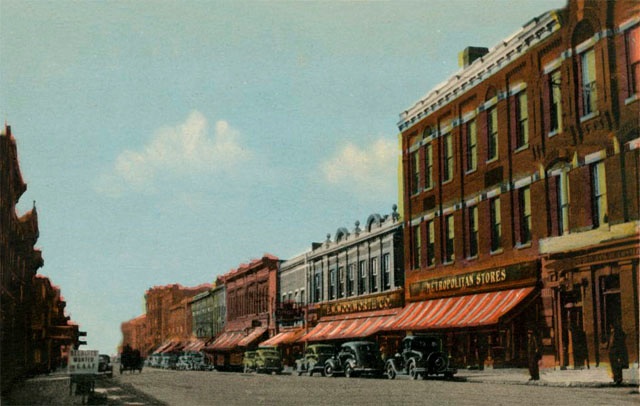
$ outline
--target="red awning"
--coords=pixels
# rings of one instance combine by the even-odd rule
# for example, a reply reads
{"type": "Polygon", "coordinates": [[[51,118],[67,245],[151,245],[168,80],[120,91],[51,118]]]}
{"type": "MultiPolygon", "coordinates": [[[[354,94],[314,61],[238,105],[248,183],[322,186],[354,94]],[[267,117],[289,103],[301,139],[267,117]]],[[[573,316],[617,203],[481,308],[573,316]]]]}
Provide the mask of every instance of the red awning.
{"type": "Polygon", "coordinates": [[[206,349],[211,350],[226,351],[230,350],[234,348],[238,345],[239,341],[243,339],[245,335],[243,331],[230,331],[222,333],[215,339],[213,343],[207,346],[206,349]]]}
{"type": "Polygon", "coordinates": [[[473,327],[497,324],[502,317],[533,292],[534,287],[528,287],[519,289],[501,291],[437,299],[411,303],[406,306],[401,313],[380,328],[383,330],[416,330],[473,327]]]}
{"type": "Polygon", "coordinates": [[[181,349],[182,347],[182,343],[179,341],[173,341],[175,342],[171,342],[169,346],[166,347],[162,350],[157,352],[165,353],[168,353],[173,351],[177,351],[181,349]]]}
{"type": "Polygon", "coordinates": [[[322,318],[316,326],[298,341],[321,341],[367,337],[376,333],[382,329],[382,326],[395,316],[397,311],[396,309],[377,311],[365,312],[343,316],[328,317],[322,318]]]}
{"type": "Polygon", "coordinates": [[[294,330],[284,331],[272,337],[265,341],[260,343],[260,347],[274,346],[290,344],[295,342],[305,333],[305,329],[296,329],[294,330]]]}
{"type": "Polygon", "coordinates": [[[267,330],[267,329],[263,327],[259,327],[257,328],[256,328],[252,331],[245,337],[239,341],[238,346],[242,347],[246,347],[250,345],[261,337],[267,330]]]}
{"type": "Polygon", "coordinates": [[[205,344],[202,340],[193,340],[188,343],[183,349],[183,351],[193,351],[195,352],[200,351],[205,344]]]}
{"type": "Polygon", "coordinates": [[[154,352],[155,353],[161,353],[167,348],[171,345],[172,345],[172,342],[170,341],[168,342],[166,342],[159,346],[154,352]]]}

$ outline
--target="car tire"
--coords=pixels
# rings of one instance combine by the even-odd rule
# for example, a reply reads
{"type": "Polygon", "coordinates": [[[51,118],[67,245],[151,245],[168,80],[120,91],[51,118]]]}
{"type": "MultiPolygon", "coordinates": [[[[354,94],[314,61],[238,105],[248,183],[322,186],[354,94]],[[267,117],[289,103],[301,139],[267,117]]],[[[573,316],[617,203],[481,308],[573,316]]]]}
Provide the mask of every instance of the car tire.
{"type": "Polygon", "coordinates": [[[324,375],[328,377],[333,377],[334,375],[334,368],[332,364],[328,363],[329,364],[326,364],[323,370],[324,371],[324,375]]]}
{"type": "Polygon", "coordinates": [[[345,369],[344,373],[346,378],[351,378],[355,376],[354,373],[354,371],[351,365],[349,364],[348,363],[345,367],[345,369]]]}
{"type": "Polygon", "coordinates": [[[387,365],[386,372],[387,378],[392,380],[395,379],[397,374],[396,373],[394,366],[390,363],[387,365]]]}
{"type": "Polygon", "coordinates": [[[419,377],[419,375],[417,371],[417,367],[415,361],[413,360],[411,360],[407,368],[409,377],[413,380],[417,380],[419,377]]]}

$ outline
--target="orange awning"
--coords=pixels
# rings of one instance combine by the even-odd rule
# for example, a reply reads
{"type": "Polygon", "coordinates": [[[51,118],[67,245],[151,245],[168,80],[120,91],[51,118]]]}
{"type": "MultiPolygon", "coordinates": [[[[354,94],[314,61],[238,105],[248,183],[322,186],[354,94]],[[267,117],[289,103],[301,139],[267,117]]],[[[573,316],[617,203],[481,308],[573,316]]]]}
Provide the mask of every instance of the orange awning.
{"type": "Polygon", "coordinates": [[[172,345],[173,342],[169,341],[164,343],[153,352],[156,353],[161,353],[167,348],[171,345],[172,345]]]}
{"type": "Polygon", "coordinates": [[[207,346],[206,349],[212,350],[225,351],[231,350],[237,346],[240,340],[242,340],[245,336],[244,331],[231,331],[227,332],[223,332],[215,339],[213,343],[207,346]]]}
{"type": "Polygon", "coordinates": [[[437,329],[471,327],[484,326],[497,324],[501,318],[532,293],[534,287],[525,288],[485,293],[414,302],[407,305],[397,316],[381,327],[382,330],[416,330],[437,329]]]}
{"type": "Polygon", "coordinates": [[[342,316],[326,317],[321,319],[317,325],[298,341],[320,341],[359,338],[371,336],[381,330],[382,326],[390,320],[397,313],[395,308],[390,310],[364,312],[342,316]]]}
{"type": "Polygon", "coordinates": [[[305,333],[305,329],[298,329],[281,332],[265,341],[260,343],[260,346],[266,347],[269,346],[275,346],[294,343],[305,333]]]}
{"type": "Polygon", "coordinates": [[[246,347],[250,345],[261,337],[267,330],[267,329],[263,327],[259,327],[257,328],[256,328],[252,331],[245,337],[239,341],[238,346],[242,347],[246,347]]]}

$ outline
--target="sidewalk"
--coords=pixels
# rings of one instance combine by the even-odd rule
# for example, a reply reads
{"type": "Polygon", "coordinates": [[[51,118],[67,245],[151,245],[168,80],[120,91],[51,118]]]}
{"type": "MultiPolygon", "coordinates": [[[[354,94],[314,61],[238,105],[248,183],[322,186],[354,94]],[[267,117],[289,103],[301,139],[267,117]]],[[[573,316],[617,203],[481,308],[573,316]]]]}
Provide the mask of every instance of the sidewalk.
{"type": "MultiPolygon", "coordinates": [[[[553,369],[540,369],[540,381],[529,381],[530,376],[527,369],[513,368],[498,369],[486,368],[482,371],[476,370],[460,369],[454,377],[464,379],[469,382],[478,382],[533,385],[544,386],[564,386],[587,387],[605,387],[614,386],[611,378],[609,368],[603,366],[576,370],[571,369],[561,370],[559,368],[553,369]]],[[[639,383],[639,379],[638,364],[632,364],[629,369],[623,370],[623,386],[633,386],[638,387],[639,383]]]]}

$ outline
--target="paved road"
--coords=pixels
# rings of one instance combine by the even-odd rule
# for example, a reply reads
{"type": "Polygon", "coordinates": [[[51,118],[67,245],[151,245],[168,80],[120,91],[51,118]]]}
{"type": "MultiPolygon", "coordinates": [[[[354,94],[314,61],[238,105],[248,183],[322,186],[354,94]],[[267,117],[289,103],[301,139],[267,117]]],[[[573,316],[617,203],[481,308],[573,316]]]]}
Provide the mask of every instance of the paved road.
{"type": "Polygon", "coordinates": [[[232,405],[399,405],[403,404],[428,405],[538,405],[543,404],[554,405],[638,405],[640,400],[637,389],[626,387],[589,388],[532,386],[526,385],[475,383],[462,380],[453,381],[437,380],[413,381],[406,379],[391,380],[366,378],[334,378],[280,375],[264,375],[216,372],[170,371],[146,368],[142,374],[115,375],[113,384],[127,385],[152,396],[161,402],[171,405],[209,405],[213,404],[232,405]]]}

